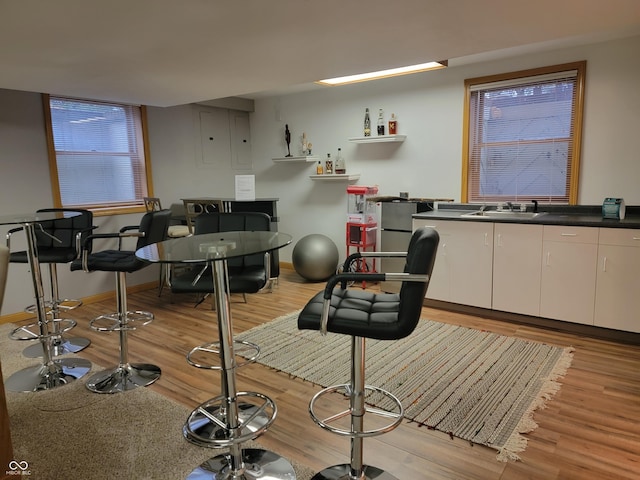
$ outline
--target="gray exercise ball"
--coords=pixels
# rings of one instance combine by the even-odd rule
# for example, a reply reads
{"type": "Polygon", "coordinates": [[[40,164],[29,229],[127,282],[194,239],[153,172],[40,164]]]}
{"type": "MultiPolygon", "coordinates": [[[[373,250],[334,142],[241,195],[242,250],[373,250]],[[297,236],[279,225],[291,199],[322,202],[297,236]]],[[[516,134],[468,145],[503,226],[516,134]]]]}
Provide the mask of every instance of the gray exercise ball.
{"type": "Polygon", "coordinates": [[[334,242],[327,236],[320,234],[310,234],[300,239],[295,245],[292,256],[293,265],[296,272],[305,279],[313,281],[322,281],[327,279],[335,273],[339,260],[339,254],[338,249],[334,242]]]}

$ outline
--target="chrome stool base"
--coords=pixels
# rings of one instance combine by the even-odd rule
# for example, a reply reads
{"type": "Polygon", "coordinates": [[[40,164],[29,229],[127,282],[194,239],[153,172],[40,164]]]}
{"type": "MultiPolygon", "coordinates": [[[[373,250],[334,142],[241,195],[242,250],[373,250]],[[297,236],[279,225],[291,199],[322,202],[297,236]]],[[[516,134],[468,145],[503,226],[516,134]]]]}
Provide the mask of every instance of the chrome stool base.
{"type": "Polygon", "coordinates": [[[64,358],[52,360],[51,365],[43,364],[25,368],[11,375],[5,382],[5,386],[7,390],[15,392],[35,392],[45,390],[49,390],[66,385],[82,377],[90,371],[91,367],[91,362],[87,360],[78,358],[64,358]]]}
{"type": "MultiPolygon", "coordinates": [[[[89,346],[91,342],[88,338],[78,337],[69,338],[64,336],[60,336],[56,338],[51,339],[51,352],[53,356],[58,356],[71,353],[76,353],[89,346]]],[[[43,350],[41,342],[25,348],[22,353],[26,358],[37,358],[43,356],[43,350]]]]}
{"type": "Polygon", "coordinates": [[[351,468],[349,464],[342,464],[329,467],[313,476],[311,480],[398,480],[396,477],[378,468],[366,465],[363,468],[364,477],[356,477],[350,476],[350,472],[351,468]]]}
{"type": "Polygon", "coordinates": [[[275,403],[268,397],[262,394],[254,392],[237,392],[238,406],[237,404],[238,415],[239,433],[234,436],[229,428],[227,398],[223,396],[215,397],[197,407],[189,416],[183,428],[183,435],[189,441],[199,446],[215,448],[226,447],[256,438],[267,430],[276,417],[277,411],[275,403]],[[250,397],[255,403],[242,400],[250,397]]]}
{"type": "Polygon", "coordinates": [[[221,454],[204,462],[187,476],[187,480],[257,480],[261,479],[268,480],[295,480],[296,476],[292,466],[287,460],[272,452],[260,449],[242,449],[242,467],[234,472],[232,464],[232,456],[228,454],[221,454]]]}
{"type": "Polygon", "coordinates": [[[109,394],[122,392],[132,390],[138,387],[148,386],[157,380],[161,375],[161,369],[155,365],[149,364],[124,364],[111,369],[99,372],[90,377],[87,381],[86,387],[92,392],[109,394]]]}

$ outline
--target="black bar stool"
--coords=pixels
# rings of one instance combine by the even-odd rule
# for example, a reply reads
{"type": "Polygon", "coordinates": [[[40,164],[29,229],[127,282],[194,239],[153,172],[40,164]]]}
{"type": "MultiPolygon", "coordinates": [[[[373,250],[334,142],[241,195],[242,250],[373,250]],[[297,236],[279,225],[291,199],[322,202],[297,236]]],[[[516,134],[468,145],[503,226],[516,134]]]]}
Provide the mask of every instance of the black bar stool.
{"type": "Polygon", "coordinates": [[[311,299],[299,314],[298,329],[320,330],[323,334],[330,332],[352,336],[351,375],[349,383],[331,386],[323,389],[312,398],[309,409],[313,421],[323,428],[333,433],[351,438],[351,460],[349,464],[335,465],[316,474],[312,480],[369,480],[395,480],[394,476],[378,468],[363,464],[363,439],[391,431],[401,423],[404,411],[401,403],[393,394],[377,387],[365,385],[365,339],[396,340],[406,337],[412,333],[419,321],[423,303],[435,259],[439,238],[436,230],[425,228],[414,231],[407,252],[360,252],[352,254],[345,263],[344,271],[349,272],[352,262],[365,257],[407,257],[403,273],[339,273],[329,280],[324,291],[319,293],[311,299]],[[316,405],[320,398],[325,398],[334,393],[340,393],[349,399],[349,408],[327,417],[321,417],[317,412],[316,405]],[[347,287],[347,282],[402,281],[399,294],[387,294],[347,287]],[[378,399],[378,404],[389,405],[383,409],[366,406],[372,398],[378,399]],[[365,427],[365,420],[373,422],[365,427]],[[340,283],[340,288],[334,289],[340,283]]]}
{"type": "Polygon", "coordinates": [[[97,393],[115,393],[130,390],[140,386],[146,386],[157,380],[161,374],[160,368],[155,365],[144,363],[129,364],[128,355],[128,332],[136,329],[138,325],[146,325],[154,319],[152,312],[134,311],[127,311],[127,302],[126,274],[137,271],[149,265],[136,257],[135,250],[122,250],[122,239],[126,237],[138,237],[136,249],[165,240],[171,212],[167,210],[146,213],[142,218],[140,225],[124,227],[117,233],[95,234],[87,237],[81,260],[74,261],[71,265],[71,271],[82,270],[86,272],[101,271],[111,271],[116,273],[116,290],[117,312],[98,316],[91,321],[90,325],[94,330],[110,332],[117,331],[119,335],[120,360],[116,367],[95,374],[87,380],[87,389],[97,393]],[[89,246],[94,239],[119,239],[119,248],[115,250],[105,250],[89,254],[89,246]]]}
{"type": "MultiPolygon", "coordinates": [[[[83,240],[94,230],[92,212],[87,210],[57,208],[39,209],[37,213],[55,213],[76,212],[78,216],[68,217],[63,217],[41,222],[35,227],[38,258],[40,264],[47,264],[49,268],[50,300],[45,302],[45,308],[52,324],[51,348],[54,356],[70,353],[76,353],[87,347],[90,343],[89,339],[82,337],[71,337],[63,334],[62,330],[70,330],[65,325],[69,322],[62,318],[62,313],[75,309],[82,305],[82,301],[74,299],[60,299],[57,271],[57,264],[68,264],[79,257],[83,240]]],[[[23,354],[27,357],[32,358],[41,357],[43,353],[41,343],[36,343],[24,349],[23,354]]],[[[11,252],[10,262],[28,264],[28,256],[26,251],[11,252]]],[[[12,234],[23,229],[22,227],[7,231],[7,245],[9,248],[12,234]]],[[[36,305],[30,305],[24,309],[30,313],[36,314],[36,305]]],[[[33,333],[33,339],[37,338],[40,333],[33,333]]],[[[25,329],[21,333],[27,333],[25,329]]]]}

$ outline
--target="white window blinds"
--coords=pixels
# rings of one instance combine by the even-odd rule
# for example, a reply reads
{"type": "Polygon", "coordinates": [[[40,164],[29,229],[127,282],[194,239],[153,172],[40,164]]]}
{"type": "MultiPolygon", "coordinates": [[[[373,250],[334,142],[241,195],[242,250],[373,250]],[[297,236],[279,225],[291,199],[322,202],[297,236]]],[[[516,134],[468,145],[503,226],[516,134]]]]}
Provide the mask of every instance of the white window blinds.
{"type": "Polygon", "coordinates": [[[141,115],[141,108],[136,106],[50,96],[49,101],[52,134],[61,203],[65,207],[94,207],[119,206],[140,204],[147,193],[147,185],[141,115]]]}
{"type": "Polygon", "coordinates": [[[572,68],[531,75],[518,75],[493,81],[467,81],[468,99],[467,191],[467,201],[474,202],[528,201],[533,200],[549,203],[571,203],[572,192],[577,191],[577,172],[579,161],[579,129],[581,124],[583,68],[572,68]]]}

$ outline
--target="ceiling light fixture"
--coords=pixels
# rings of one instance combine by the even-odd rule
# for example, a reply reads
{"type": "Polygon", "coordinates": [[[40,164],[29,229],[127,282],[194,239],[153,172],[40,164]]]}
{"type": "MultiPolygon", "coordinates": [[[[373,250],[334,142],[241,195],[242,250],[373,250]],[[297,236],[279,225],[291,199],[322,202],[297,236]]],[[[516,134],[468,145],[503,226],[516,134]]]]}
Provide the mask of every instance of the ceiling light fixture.
{"type": "Polygon", "coordinates": [[[366,73],[321,80],[316,82],[321,85],[334,86],[367,81],[409,74],[422,72],[430,70],[443,68],[447,66],[448,62],[447,60],[442,60],[444,61],[431,62],[415,65],[367,73],[366,73]]]}

